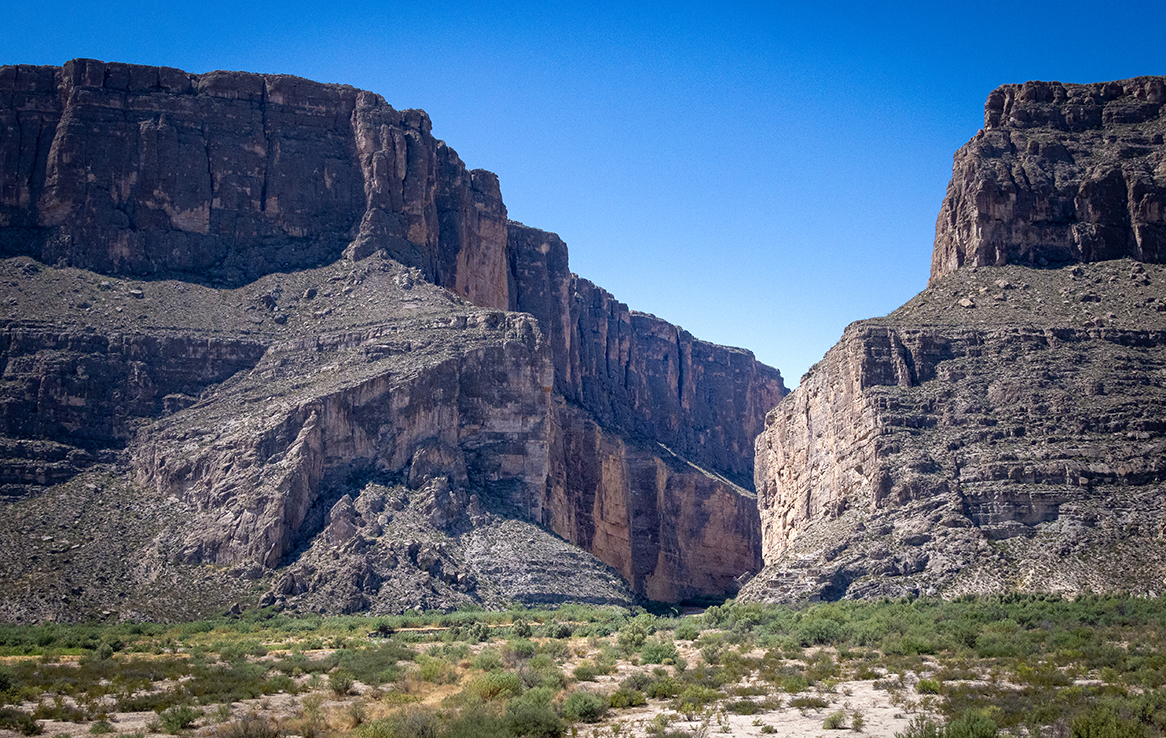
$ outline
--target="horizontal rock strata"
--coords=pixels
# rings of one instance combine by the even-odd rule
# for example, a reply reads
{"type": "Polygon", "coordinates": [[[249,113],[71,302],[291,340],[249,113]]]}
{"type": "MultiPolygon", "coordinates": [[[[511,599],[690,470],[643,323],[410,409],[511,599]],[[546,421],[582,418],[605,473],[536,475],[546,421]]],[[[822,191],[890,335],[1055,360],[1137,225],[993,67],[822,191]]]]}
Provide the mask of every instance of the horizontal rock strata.
{"type": "Polygon", "coordinates": [[[358,258],[381,248],[404,264],[420,268],[427,278],[487,307],[508,307],[505,214],[496,177],[487,171],[467,171],[455,152],[432,137],[430,120],[422,110],[396,111],[377,95],[344,85],[321,84],[290,76],[224,72],[195,75],[175,69],[77,59],[60,67],[0,66],[0,225],[4,255],[28,254],[47,264],[63,263],[107,274],[172,277],[237,287],[266,274],[326,264],[347,253],[358,258]]]}
{"type": "Polygon", "coordinates": [[[888,317],[851,324],[841,340],[770,415],[758,441],[757,482],[766,567],[741,596],[765,600],[1025,591],[1162,591],[1166,546],[1166,268],[1122,260],[1054,270],[1034,270],[1017,267],[964,269],[944,278],[888,317]]]}
{"type": "Polygon", "coordinates": [[[954,171],[937,223],[931,275],[932,282],[960,267],[1011,264],[1038,266],[1128,258],[1150,263],[1166,262],[1166,116],[1166,78],[1141,77],[1122,81],[1086,85],[1037,82],[1003,86],[991,93],[985,106],[985,127],[955,155],[954,171]]]}

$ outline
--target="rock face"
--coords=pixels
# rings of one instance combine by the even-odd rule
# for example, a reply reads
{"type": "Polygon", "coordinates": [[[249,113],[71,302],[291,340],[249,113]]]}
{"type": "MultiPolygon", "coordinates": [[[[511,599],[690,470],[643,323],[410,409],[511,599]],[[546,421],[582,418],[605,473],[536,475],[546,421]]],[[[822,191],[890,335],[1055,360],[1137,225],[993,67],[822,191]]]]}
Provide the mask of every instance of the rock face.
{"type": "MultiPolygon", "coordinates": [[[[13,513],[0,538],[30,536],[37,506],[63,510],[59,528],[110,523],[67,515],[93,488],[137,497],[144,534],[115,556],[148,562],[133,570],[113,566],[108,578],[156,618],[213,606],[215,596],[194,600],[190,588],[290,607],[344,611],[578,600],[627,603],[636,595],[675,601],[731,594],[740,575],[760,568],[760,524],[752,491],[753,439],[785,390],[780,375],[743,351],[708,344],[653,316],[636,313],[568,269],[566,247],[555,235],[509,222],[495,175],[465,167],[452,149],[433,138],[424,112],[396,111],[372,93],[288,77],[218,72],[195,76],[176,70],[75,60],[62,67],[0,67],[0,249],[4,250],[0,334],[5,362],[0,392],[0,483],[13,513]]],[[[105,560],[96,541],[83,556],[52,550],[19,556],[5,574],[13,597],[0,605],[8,619],[88,617],[97,594],[45,600],[45,593],[105,560]]]]}
{"type": "Polygon", "coordinates": [[[590,551],[622,573],[636,591],[663,602],[696,599],[736,590],[736,579],[761,567],[756,501],[748,487],[753,466],[752,441],[760,431],[764,413],[787,393],[779,373],[755,361],[751,353],[698,341],[685,331],[651,315],[633,312],[607,292],[567,271],[567,248],[556,235],[511,222],[509,244],[514,287],[512,308],[536,316],[552,349],[556,392],[563,400],[556,405],[551,442],[552,473],[548,481],[541,522],[556,533],[590,551]]]}
{"type": "Polygon", "coordinates": [[[985,266],[1009,264],[1039,266],[1129,258],[1148,263],[1166,263],[1166,119],[1162,112],[1166,97],[1166,78],[1141,77],[1129,80],[1086,85],[1037,82],[1003,86],[991,93],[986,104],[984,129],[956,154],[953,175],[938,219],[931,274],[932,283],[964,265],[985,266]]]}
{"type": "Polygon", "coordinates": [[[765,569],[742,590],[742,598],[769,601],[1009,591],[1127,591],[1158,594],[1166,582],[1166,268],[1148,263],[1162,260],[1160,207],[1162,187],[1161,79],[1141,78],[1124,82],[1077,86],[1037,83],[999,88],[988,100],[986,127],[959,153],[938,224],[930,287],[891,315],[850,325],[839,343],[768,416],[757,442],[756,486],[761,514],[765,569]]]}
{"type": "Polygon", "coordinates": [[[635,437],[650,438],[702,465],[718,471],[745,488],[752,486],[753,440],[762,429],[765,415],[787,392],[779,372],[756,361],[750,352],[700,341],[687,332],[652,315],[631,311],[608,292],[567,271],[567,248],[555,234],[510,223],[510,254],[515,288],[511,308],[537,317],[552,348],[557,393],[588,411],[599,424],[635,437]]]}
{"type": "Polygon", "coordinates": [[[555,409],[550,449],[552,464],[542,508],[544,526],[592,553],[621,573],[635,591],[657,600],[673,602],[715,597],[717,593],[736,592],[738,578],[761,568],[756,496],[723,477],[672,454],[659,443],[636,442],[600,426],[584,412],[565,402],[559,402],[555,409]]]}
{"type": "Polygon", "coordinates": [[[0,155],[5,179],[0,189],[0,221],[5,255],[28,254],[47,264],[61,263],[108,274],[145,277],[172,277],[237,287],[266,274],[327,264],[346,252],[358,258],[383,248],[396,260],[421,269],[427,278],[480,304],[504,309],[508,306],[505,213],[495,175],[468,171],[454,152],[432,136],[430,121],[423,111],[396,111],[373,93],[286,76],[223,72],[194,75],[174,69],[77,59],[58,67],[7,66],[0,68],[0,155]]]}

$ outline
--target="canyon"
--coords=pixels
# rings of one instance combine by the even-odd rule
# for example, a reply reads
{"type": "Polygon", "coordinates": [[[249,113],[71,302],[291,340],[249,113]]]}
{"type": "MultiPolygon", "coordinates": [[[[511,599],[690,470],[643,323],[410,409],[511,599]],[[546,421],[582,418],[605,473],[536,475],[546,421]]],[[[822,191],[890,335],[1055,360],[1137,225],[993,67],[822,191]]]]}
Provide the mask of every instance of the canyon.
{"type": "Polygon", "coordinates": [[[791,394],[776,369],[629,306],[572,271],[560,236],[510,219],[496,175],[466,166],[418,110],[397,111],[375,93],[281,75],[179,70],[77,59],[58,67],[0,66],[0,506],[0,618],[13,621],[186,618],[261,605],[321,614],[585,602],[622,605],[740,600],[770,602],[1021,592],[1127,592],[1156,597],[1166,585],[1166,82],[1159,76],[1085,85],[1037,82],[1003,86],[988,95],[983,129],[955,155],[925,290],[890,315],[854,322],[791,394]]]}
{"type": "Polygon", "coordinates": [[[567,247],[556,235],[509,221],[496,175],[466,168],[452,148],[434,138],[423,111],[397,111],[374,93],[286,76],[223,72],[196,75],[169,69],[75,59],[60,67],[0,67],[0,250],[3,256],[2,488],[7,509],[0,532],[7,561],[0,614],[10,620],[189,616],[236,602],[333,612],[565,601],[625,602],[719,598],[736,591],[741,575],[760,569],[761,527],[752,486],[754,437],[786,390],[779,373],[744,351],[702,342],[675,325],[633,310],[568,269],[567,247]]]}

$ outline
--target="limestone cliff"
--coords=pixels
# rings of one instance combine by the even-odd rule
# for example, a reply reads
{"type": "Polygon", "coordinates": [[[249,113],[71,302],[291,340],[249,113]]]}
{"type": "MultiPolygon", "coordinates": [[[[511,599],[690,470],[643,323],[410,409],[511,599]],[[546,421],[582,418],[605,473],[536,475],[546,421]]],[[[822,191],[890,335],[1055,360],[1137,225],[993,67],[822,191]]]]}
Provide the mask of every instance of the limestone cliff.
{"type": "Polygon", "coordinates": [[[937,221],[931,276],[933,282],[963,265],[985,266],[1011,264],[1038,266],[1128,258],[1149,263],[1166,262],[1166,119],[1161,112],[1166,101],[1166,80],[1159,77],[1141,77],[1129,80],[1085,85],[1037,82],[1003,86],[992,92],[986,103],[984,128],[956,154],[952,178],[937,221]]]}
{"type": "Polygon", "coordinates": [[[1081,86],[1036,83],[1000,88],[988,100],[986,127],[958,155],[937,229],[931,286],[889,316],[849,325],[839,343],[768,416],[757,446],[756,476],[766,568],[741,594],[759,600],[1010,591],[1128,591],[1157,594],[1166,588],[1166,406],[1166,270],[1148,262],[1161,261],[1159,203],[1162,190],[1161,79],[1141,78],[1123,82],[1081,86]],[[1097,180],[1119,182],[1102,201],[1097,180]]]}
{"type": "MultiPolygon", "coordinates": [[[[779,374],[743,351],[708,344],[655,317],[639,314],[568,270],[566,247],[557,236],[508,221],[495,175],[465,167],[453,150],[433,138],[424,112],[396,111],[372,93],[283,76],[220,72],[194,76],[177,70],[76,60],[61,67],[0,67],[0,245],[3,269],[0,482],[13,512],[0,527],[0,546],[18,556],[5,575],[15,597],[0,604],[7,618],[80,617],[97,607],[97,591],[75,583],[87,568],[112,566],[108,590],[149,600],[149,615],[199,611],[190,590],[325,611],[560,601],[628,602],[635,595],[674,601],[733,593],[739,575],[760,568],[760,527],[751,486],[754,438],[768,409],[786,392],[779,374]],[[138,568],[117,568],[92,544],[81,554],[7,546],[37,526],[35,508],[62,510],[61,531],[110,523],[67,514],[73,508],[118,514],[92,502],[90,493],[136,495],[142,539],[129,546],[138,568]],[[604,566],[545,531],[578,545],[624,576],[631,591],[604,566]],[[54,599],[60,589],[88,594],[54,599]]],[[[105,599],[100,606],[127,613],[124,601],[105,599]]]]}
{"type": "Polygon", "coordinates": [[[143,277],[179,277],[204,283],[240,286],[266,274],[331,263],[346,251],[357,258],[383,248],[395,260],[421,269],[427,278],[487,307],[509,306],[505,257],[505,213],[496,176],[484,171],[468,172],[454,151],[432,137],[430,120],[422,110],[396,111],[377,95],[343,85],[321,84],[290,76],[223,72],[194,75],[175,69],[77,59],[60,67],[0,66],[0,159],[4,175],[0,190],[0,245],[6,255],[28,254],[47,264],[61,263],[103,273],[143,277]]]}
{"type": "Polygon", "coordinates": [[[779,372],[756,361],[750,352],[701,341],[682,329],[648,314],[634,312],[605,290],[567,271],[567,248],[556,235],[511,222],[509,239],[514,289],[511,307],[537,317],[552,347],[556,389],[563,397],[587,410],[599,424],[635,437],[652,439],[746,487],[752,487],[753,441],[762,429],[765,415],[787,392],[779,372]]]}

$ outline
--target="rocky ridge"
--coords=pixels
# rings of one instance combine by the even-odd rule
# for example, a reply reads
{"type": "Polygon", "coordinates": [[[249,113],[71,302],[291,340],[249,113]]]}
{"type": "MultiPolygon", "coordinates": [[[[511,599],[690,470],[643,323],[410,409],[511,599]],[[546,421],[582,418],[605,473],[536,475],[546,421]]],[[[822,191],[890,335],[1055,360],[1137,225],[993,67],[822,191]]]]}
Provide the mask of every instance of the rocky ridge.
{"type": "Polygon", "coordinates": [[[958,155],[937,229],[931,285],[888,317],[857,322],[769,415],[757,443],[756,475],[766,568],[743,589],[742,598],[766,601],[1027,591],[1072,593],[1121,590],[1155,596],[1166,587],[1166,300],[1166,272],[1160,264],[1158,204],[1162,191],[1161,78],[1142,78],[1099,85],[1029,84],[999,88],[988,100],[985,128],[958,155]],[[1107,190],[1114,200],[1098,199],[1097,177],[1125,183],[1107,190]]]}
{"type": "MultiPolygon", "coordinates": [[[[467,171],[451,148],[432,138],[424,112],[394,110],[372,93],[293,78],[235,73],[191,75],[173,70],[77,60],[62,67],[0,68],[1,246],[4,250],[4,376],[0,388],[4,488],[15,511],[78,487],[71,481],[96,474],[135,484],[143,499],[182,509],[141,552],[150,567],[119,581],[131,595],[165,572],[190,571],[219,583],[202,587],[293,607],[375,611],[581,596],[615,602],[642,595],[672,601],[734,592],[739,574],[760,567],[759,523],[752,493],[752,434],[785,390],[776,371],[757,363],[748,352],[708,344],[661,320],[633,311],[567,268],[567,249],[557,236],[506,220],[497,180],[489,172],[467,171]],[[630,591],[606,568],[547,534],[548,530],[598,556],[632,584],[630,591]],[[512,546],[526,547],[519,564],[500,564],[490,558],[512,546]]],[[[40,599],[6,603],[8,618],[82,617],[91,604],[40,599]]],[[[15,583],[47,576],[42,562],[25,557],[7,573],[15,583]]]]}

